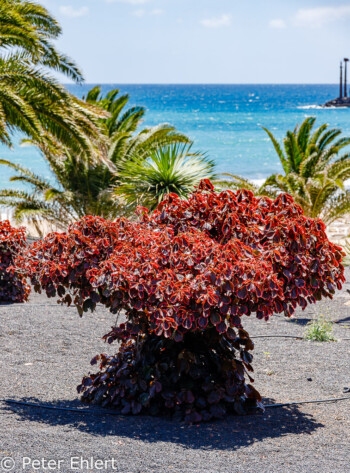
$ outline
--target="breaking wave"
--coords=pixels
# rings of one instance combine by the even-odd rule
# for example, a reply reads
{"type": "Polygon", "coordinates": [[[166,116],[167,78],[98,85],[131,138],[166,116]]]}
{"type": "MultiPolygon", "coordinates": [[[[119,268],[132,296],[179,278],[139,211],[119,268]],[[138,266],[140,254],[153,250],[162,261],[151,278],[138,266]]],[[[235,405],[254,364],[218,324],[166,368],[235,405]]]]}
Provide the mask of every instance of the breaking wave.
{"type": "Polygon", "coordinates": [[[302,106],[298,106],[297,108],[299,109],[310,110],[308,109],[323,110],[342,109],[346,109],[349,107],[339,107],[331,106],[327,107],[320,105],[306,105],[302,106]]]}

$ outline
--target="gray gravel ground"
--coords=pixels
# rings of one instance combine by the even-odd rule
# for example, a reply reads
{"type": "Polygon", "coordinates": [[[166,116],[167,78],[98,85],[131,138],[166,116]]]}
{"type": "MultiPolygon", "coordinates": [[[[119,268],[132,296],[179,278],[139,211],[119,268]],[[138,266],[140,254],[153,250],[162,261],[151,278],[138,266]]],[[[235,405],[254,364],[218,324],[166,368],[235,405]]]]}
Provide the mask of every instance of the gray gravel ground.
{"type": "MultiPolygon", "coordinates": [[[[48,410],[0,403],[0,472],[6,470],[7,463],[1,464],[1,457],[13,457],[16,463],[13,472],[72,472],[173,473],[346,473],[350,472],[350,400],[333,403],[314,404],[268,409],[262,414],[228,418],[222,421],[190,426],[162,419],[146,417],[123,417],[100,410],[100,414],[87,414],[93,408],[79,404],[75,387],[90,369],[89,360],[96,354],[113,348],[104,344],[100,338],[114,322],[113,316],[103,308],[80,319],[74,309],[59,306],[44,296],[32,295],[29,303],[0,306],[0,365],[1,373],[0,398],[84,409],[82,413],[48,410]],[[23,464],[23,458],[53,460],[50,464],[23,464]],[[80,458],[86,461],[92,458],[104,461],[93,466],[80,463],[80,458]]],[[[319,343],[279,338],[257,338],[254,358],[255,384],[267,404],[294,401],[342,397],[344,387],[350,387],[350,341],[319,343]]],[[[334,300],[311,306],[291,320],[276,315],[269,323],[246,317],[245,326],[251,335],[286,334],[303,335],[305,324],[316,315],[323,314],[335,321],[335,334],[337,338],[350,338],[350,296],[345,290],[350,287],[349,282],[334,300]]],[[[350,269],[347,274],[350,282],[350,269]]]]}

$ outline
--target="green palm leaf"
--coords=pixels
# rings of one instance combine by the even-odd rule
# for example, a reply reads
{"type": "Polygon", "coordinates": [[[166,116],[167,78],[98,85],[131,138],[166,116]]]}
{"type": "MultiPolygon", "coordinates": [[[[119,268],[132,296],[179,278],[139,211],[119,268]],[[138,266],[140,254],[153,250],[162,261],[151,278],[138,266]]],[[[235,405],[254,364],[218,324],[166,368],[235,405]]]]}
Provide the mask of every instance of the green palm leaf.
{"type": "Polygon", "coordinates": [[[269,177],[264,185],[278,192],[286,192],[292,195],[296,201],[301,205],[306,215],[313,217],[322,217],[327,223],[348,211],[346,201],[349,197],[344,185],[345,181],[350,178],[350,154],[339,155],[340,151],[350,144],[350,138],[344,137],[339,137],[342,132],[338,129],[328,129],[328,124],[323,124],[314,133],[312,131],[316,118],[310,117],[305,119],[301,125],[296,127],[294,131],[288,131],[284,141],[285,153],[282,158],[280,146],[276,150],[277,141],[270,132],[269,135],[285,170],[285,175],[277,175],[269,177]],[[336,210],[331,209],[334,204],[336,210]]]}
{"type": "Polygon", "coordinates": [[[127,202],[134,205],[141,204],[152,209],[163,199],[165,194],[174,193],[182,197],[186,197],[202,179],[211,179],[215,177],[213,170],[215,164],[200,153],[191,151],[191,144],[183,144],[175,143],[171,145],[166,145],[150,151],[147,156],[134,156],[132,160],[126,161],[119,170],[118,175],[121,183],[114,191],[117,195],[121,195],[127,202]]]}
{"type": "MultiPolygon", "coordinates": [[[[31,139],[24,139],[23,144],[37,146],[45,157],[51,170],[53,178],[49,181],[33,174],[28,169],[5,160],[0,160],[0,164],[10,166],[16,173],[10,180],[25,183],[32,191],[15,198],[13,192],[2,196],[2,202],[8,202],[15,210],[15,215],[20,219],[28,219],[40,229],[41,222],[57,223],[58,228],[63,228],[73,221],[85,215],[95,214],[111,219],[131,212],[135,207],[119,194],[119,186],[129,183],[130,187],[135,186],[134,193],[138,202],[142,198],[144,189],[139,186],[139,182],[132,176],[135,165],[145,166],[149,159],[166,146],[178,145],[176,157],[182,152],[183,157],[181,169],[177,169],[178,164],[170,152],[161,160],[157,178],[164,179],[166,166],[171,167],[177,180],[173,186],[158,186],[159,195],[164,195],[168,190],[176,191],[175,187],[177,182],[179,194],[193,188],[201,175],[208,177],[213,164],[195,153],[180,149],[180,143],[189,143],[189,139],[170,125],[164,124],[139,130],[145,109],[138,107],[126,108],[129,99],[127,95],[119,96],[119,91],[113,90],[102,97],[100,87],[95,87],[87,93],[84,101],[68,97],[72,101],[70,112],[73,116],[63,119],[58,110],[54,109],[46,114],[45,110],[38,110],[41,125],[44,129],[44,139],[38,134],[31,139]],[[86,146],[92,146],[95,155],[85,152],[86,146]],[[87,139],[85,148],[78,143],[87,139]],[[86,136],[78,134],[84,131],[90,130],[86,136]],[[121,177],[120,169],[125,172],[121,177]]],[[[44,92],[39,100],[45,100],[44,92]]]]}

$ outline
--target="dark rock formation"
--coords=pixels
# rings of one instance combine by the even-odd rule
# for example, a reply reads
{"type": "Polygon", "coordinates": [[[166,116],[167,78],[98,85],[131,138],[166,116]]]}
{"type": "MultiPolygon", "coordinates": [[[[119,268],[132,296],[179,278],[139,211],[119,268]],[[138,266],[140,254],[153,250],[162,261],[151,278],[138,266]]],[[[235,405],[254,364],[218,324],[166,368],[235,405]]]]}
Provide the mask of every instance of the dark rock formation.
{"type": "Polygon", "coordinates": [[[342,98],[338,98],[329,101],[324,104],[324,107],[350,107],[350,97],[340,97],[342,98]]]}

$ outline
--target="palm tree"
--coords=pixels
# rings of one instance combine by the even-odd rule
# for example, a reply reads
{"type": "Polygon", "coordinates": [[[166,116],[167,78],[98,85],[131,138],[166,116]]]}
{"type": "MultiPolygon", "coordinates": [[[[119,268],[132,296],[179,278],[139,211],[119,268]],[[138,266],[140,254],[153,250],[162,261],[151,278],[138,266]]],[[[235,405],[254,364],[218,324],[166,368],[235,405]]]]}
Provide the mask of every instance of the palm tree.
{"type": "Polygon", "coordinates": [[[145,113],[142,107],[134,107],[125,109],[129,100],[129,95],[119,95],[117,88],[102,96],[100,87],[94,87],[81,102],[88,107],[100,107],[108,115],[99,119],[100,141],[93,142],[101,155],[98,162],[80,153],[73,153],[72,149],[53,139],[44,141],[33,139],[23,140],[27,144],[38,146],[50,166],[55,184],[10,161],[0,160],[0,164],[6,165],[15,170],[17,174],[9,180],[22,182],[31,187],[32,191],[6,190],[0,191],[0,204],[14,208],[14,216],[19,221],[27,220],[35,226],[40,234],[40,224],[44,220],[53,224],[59,229],[63,229],[71,222],[85,215],[98,215],[111,219],[130,212],[135,208],[116,192],[122,181],[121,171],[131,159],[140,159],[167,145],[179,143],[189,143],[188,138],[174,129],[172,125],[160,125],[139,130],[140,125],[145,113]]]}
{"type": "Polygon", "coordinates": [[[17,129],[41,143],[44,139],[55,139],[76,150],[81,150],[92,155],[94,150],[90,138],[99,136],[97,121],[102,115],[101,110],[95,107],[87,107],[82,105],[81,101],[70,94],[55,80],[43,71],[30,65],[22,55],[14,54],[5,58],[0,56],[0,141],[9,146],[12,146],[11,135],[12,130],[17,129]]]}
{"type": "Polygon", "coordinates": [[[68,57],[57,51],[51,41],[58,38],[62,32],[61,28],[57,21],[44,7],[37,3],[26,0],[0,0],[0,47],[8,51],[11,48],[15,48],[28,56],[33,64],[44,66],[57,70],[77,82],[83,81],[82,73],[74,62],[68,57]]]}
{"type": "Polygon", "coordinates": [[[67,153],[65,160],[52,158],[48,161],[56,182],[54,186],[51,181],[33,173],[29,169],[0,158],[0,164],[6,165],[16,171],[15,175],[10,178],[10,182],[24,182],[29,190],[6,189],[0,191],[0,204],[14,208],[14,219],[20,223],[26,221],[35,227],[39,235],[43,235],[42,223],[47,222],[59,230],[65,230],[68,224],[86,215],[98,215],[111,219],[124,214],[126,210],[117,199],[112,198],[108,190],[111,180],[111,173],[105,163],[92,163],[88,160],[83,160],[67,153]]]}
{"type": "Polygon", "coordinates": [[[191,151],[192,143],[172,143],[151,150],[147,153],[137,154],[131,159],[122,163],[118,174],[121,184],[115,189],[115,193],[122,196],[130,205],[143,205],[153,210],[164,197],[166,193],[175,193],[184,199],[202,179],[213,179],[215,178],[213,161],[209,160],[200,153],[191,151]]]}
{"type": "Polygon", "coordinates": [[[123,163],[128,161],[132,156],[145,156],[150,150],[159,148],[162,144],[177,143],[189,143],[188,137],[176,131],[174,126],[167,124],[162,124],[138,131],[146,112],[145,107],[135,106],[125,110],[130,98],[128,94],[119,95],[119,89],[113,89],[104,96],[102,95],[100,86],[96,86],[89,91],[87,95],[82,98],[86,104],[99,107],[106,111],[110,116],[100,120],[100,126],[102,133],[108,142],[104,159],[114,171],[114,177],[121,167],[123,163]]]}
{"type": "Polygon", "coordinates": [[[350,153],[340,155],[340,151],[350,144],[350,138],[340,136],[342,131],[338,129],[329,129],[327,124],[323,124],[317,129],[313,130],[316,118],[308,117],[292,131],[288,131],[283,143],[284,151],[270,131],[264,128],[270,138],[282,164],[284,174],[275,174],[269,177],[262,186],[262,190],[289,193],[303,209],[305,214],[313,218],[320,217],[328,224],[350,211],[350,193],[344,186],[344,182],[350,178],[350,153]]]}
{"type": "Polygon", "coordinates": [[[284,173],[271,175],[262,185],[258,186],[247,179],[233,174],[222,174],[230,178],[218,180],[217,185],[222,188],[246,188],[251,190],[257,195],[266,195],[274,198],[278,193],[283,192],[290,194],[303,209],[306,215],[313,218],[322,218],[327,225],[350,211],[350,191],[345,188],[344,182],[350,178],[350,153],[339,155],[340,151],[350,144],[350,138],[340,136],[342,131],[338,129],[330,129],[325,123],[314,131],[315,117],[308,117],[292,131],[288,131],[283,141],[283,148],[268,129],[263,128],[269,136],[280,160],[284,173]]]}
{"type": "Polygon", "coordinates": [[[74,97],[47,72],[54,69],[79,82],[83,79],[81,73],[73,61],[56,50],[50,40],[57,38],[61,31],[57,22],[44,7],[26,0],[0,0],[0,141],[11,147],[11,134],[16,128],[37,141],[50,140],[57,140],[76,151],[80,149],[91,156],[96,151],[89,138],[97,138],[99,130],[96,123],[102,112],[96,107],[82,105],[81,101],[74,97]]]}

